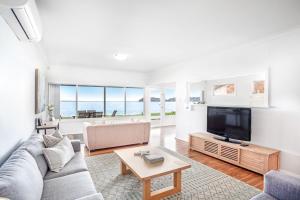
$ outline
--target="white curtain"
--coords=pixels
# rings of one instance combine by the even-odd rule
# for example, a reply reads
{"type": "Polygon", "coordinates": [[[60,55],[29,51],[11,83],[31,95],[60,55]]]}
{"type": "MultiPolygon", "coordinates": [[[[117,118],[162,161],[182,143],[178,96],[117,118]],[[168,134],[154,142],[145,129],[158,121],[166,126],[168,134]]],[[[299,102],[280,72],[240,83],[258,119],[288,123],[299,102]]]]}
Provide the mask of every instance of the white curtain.
{"type": "Polygon", "coordinates": [[[60,85],[56,84],[49,84],[49,104],[54,105],[54,117],[56,118],[60,118],[60,85]]]}

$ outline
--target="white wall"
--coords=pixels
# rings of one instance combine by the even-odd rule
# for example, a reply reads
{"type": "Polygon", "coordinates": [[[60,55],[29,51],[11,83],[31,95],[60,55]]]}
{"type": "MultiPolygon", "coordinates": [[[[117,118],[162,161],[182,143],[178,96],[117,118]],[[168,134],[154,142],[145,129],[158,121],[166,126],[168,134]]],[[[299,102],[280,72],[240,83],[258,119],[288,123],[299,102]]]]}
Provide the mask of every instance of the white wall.
{"type": "Polygon", "coordinates": [[[9,154],[20,142],[28,137],[34,131],[34,120],[35,116],[34,111],[34,106],[35,72],[35,68],[41,68],[45,66],[43,56],[38,53],[39,52],[35,44],[18,41],[14,34],[2,18],[0,16],[0,94],[1,95],[0,102],[0,164],[6,159],[9,154]]]}
{"type": "Polygon", "coordinates": [[[258,144],[279,149],[281,150],[281,169],[300,174],[300,129],[299,125],[300,119],[300,38],[300,29],[296,29],[291,31],[259,41],[247,44],[225,51],[188,61],[154,72],[151,77],[151,83],[159,83],[177,81],[177,138],[187,140],[189,132],[198,131],[205,131],[205,108],[201,108],[196,111],[188,111],[184,109],[184,100],[186,92],[186,81],[191,81],[195,82],[203,80],[228,77],[258,73],[262,72],[269,68],[270,70],[269,83],[270,87],[269,94],[271,108],[257,108],[253,109],[252,117],[252,142],[258,144]]]}
{"type": "Polygon", "coordinates": [[[48,70],[48,80],[50,83],[69,84],[79,84],[107,86],[131,86],[142,87],[146,85],[147,77],[145,73],[125,71],[115,70],[109,70],[97,68],[80,66],[51,66],[48,70]]]}

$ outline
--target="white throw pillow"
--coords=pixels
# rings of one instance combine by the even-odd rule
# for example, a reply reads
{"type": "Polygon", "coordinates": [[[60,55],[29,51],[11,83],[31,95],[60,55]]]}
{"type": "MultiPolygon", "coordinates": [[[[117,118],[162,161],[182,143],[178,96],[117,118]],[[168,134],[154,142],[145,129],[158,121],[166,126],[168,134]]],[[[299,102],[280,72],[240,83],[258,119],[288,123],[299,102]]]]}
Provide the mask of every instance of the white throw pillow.
{"type": "Polygon", "coordinates": [[[55,172],[59,172],[65,165],[66,164],[72,159],[75,154],[70,140],[66,137],[64,137],[59,143],[52,147],[43,149],[43,152],[46,159],[49,167],[51,171],[55,172]]]}

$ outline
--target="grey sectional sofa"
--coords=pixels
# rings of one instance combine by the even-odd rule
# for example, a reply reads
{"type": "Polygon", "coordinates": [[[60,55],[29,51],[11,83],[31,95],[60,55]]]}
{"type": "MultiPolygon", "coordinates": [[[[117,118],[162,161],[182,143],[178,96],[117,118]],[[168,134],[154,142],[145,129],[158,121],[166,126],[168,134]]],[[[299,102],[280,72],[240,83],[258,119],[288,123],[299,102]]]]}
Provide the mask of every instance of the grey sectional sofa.
{"type": "Polygon", "coordinates": [[[42,152],[44,145],[40,135],[34,134],[17,149],[0,168],[0,197],[5,197],[14,200],[37,200],[41,199],[46,200],[72,200],[76,199],[81,200],[104,200],[101,194],[97,193],[87,168],[82,152],[80,152],[80,141],[71,141],[75,152],[75,156],[65,166],[59,173],[49,171],[47,164],[42,152]]]}
{"type": "Polygon", "coordinates": [[[294,177],[285,173],[277,171],[271,171],[266,174],[265,173],[264,188],[264,192],[252,198],[251,200],[300,200],[300,178],[294,177]]]}

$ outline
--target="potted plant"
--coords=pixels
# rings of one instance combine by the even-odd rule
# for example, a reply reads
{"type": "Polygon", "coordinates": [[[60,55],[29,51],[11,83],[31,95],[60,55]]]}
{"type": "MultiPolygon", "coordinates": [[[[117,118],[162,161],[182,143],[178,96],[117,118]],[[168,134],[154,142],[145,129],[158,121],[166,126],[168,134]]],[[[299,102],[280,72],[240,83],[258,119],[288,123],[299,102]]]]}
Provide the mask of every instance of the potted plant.
{"type": "Polygon", "coordinates": [[[55,120],[54,115],[54,105],[53,105],[50,104],[46,106],[47,108],[48,113],[49,121],[54,121],[55,120]]]}

